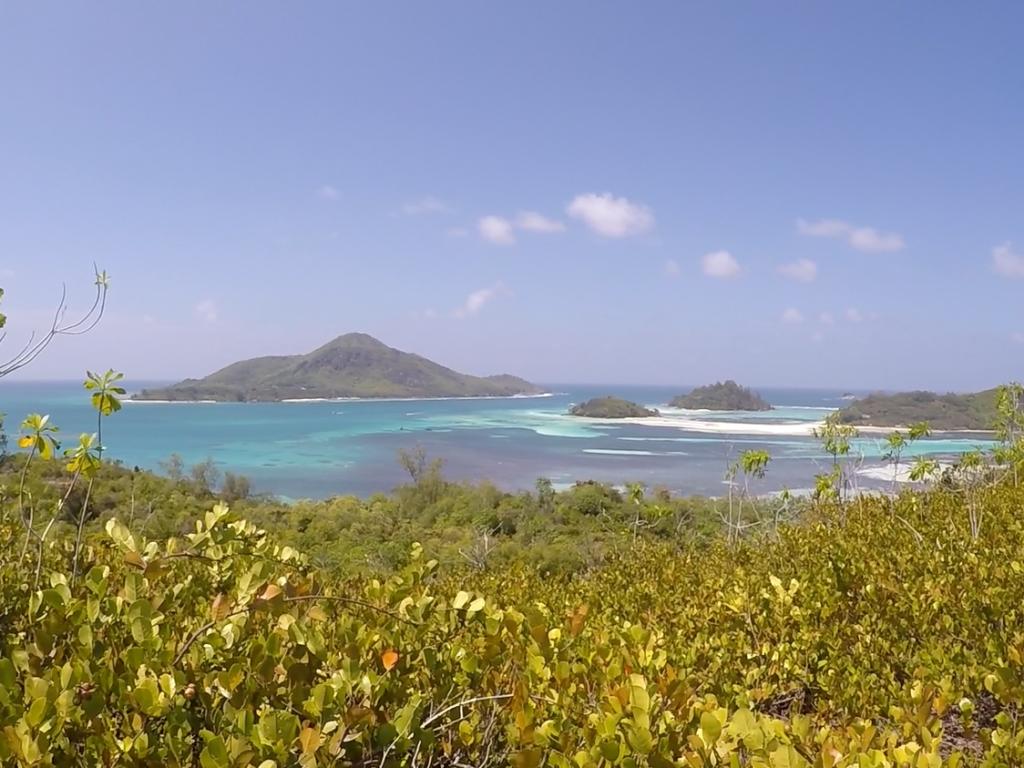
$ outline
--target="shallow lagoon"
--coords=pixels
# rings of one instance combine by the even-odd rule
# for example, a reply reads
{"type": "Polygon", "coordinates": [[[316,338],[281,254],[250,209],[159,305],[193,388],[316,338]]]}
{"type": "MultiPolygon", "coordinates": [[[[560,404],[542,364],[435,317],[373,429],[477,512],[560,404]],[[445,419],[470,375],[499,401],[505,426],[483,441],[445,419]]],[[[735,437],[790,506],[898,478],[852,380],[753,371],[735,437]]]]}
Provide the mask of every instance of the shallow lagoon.
{"type": "MultiPolygon", "coordinates": [[[[767,449],[774,457],[760,490],[806,489],[829,462],[813,437],[783,433],[794,425],[814,423],[843,404],[838,390],[760,390],[777,410],[759,413],[687,413],[664,408],[664,403],[687,388],[568,385],[550,385],[553,396],[538,398],[351,401],[224,404],[198,403],[129,403],[104,424],[104,437],[109,454],[129,464],[155,470],[172,453],[179,453],[188,464],[212,457],[221,468],[250,476],[256,489],[289,497],[322,497],[342,493],[369,494],[390,489],[405,479],[396,458],[399,450],[422,446],[430,457],[444,458],[447,477],[463,480],[491,480],[503,489],[532,488],[538,477],[548,477],[559,487],[585,478],[617,483],[638,481],[688,494],[720,495],[724,490],[723,475],[728,462],[744,449],[767,449]],[[678,426],[594,422],[565,415],[571,404],[602,394],[615,394],[661,410],[678,421],[678,426]],[[686,417],[713,423],[722,433],[686,430],[686,417]],[[743,434],[747,425],[777,425],[780,434],[743,434]]],[[[0,384],[0,413],[4,411],[9,434],[28,411],[48,412],[66,439],[96,428],[87,395],[77,382],[4,382],[0,384]]],[[[990,444],[982,436],[955,435],[922,441],[907,454],[929,453],[944,456],[990,444]]],[[[884,451],[879,437],[863,437],[855,444],[869,471],[878,468],[884,451]]],[[[864,477],[865,484],[884,484],[881,480],[864,477]]],[[[136,390],[153,382],[135,382],[136,390]]]]}

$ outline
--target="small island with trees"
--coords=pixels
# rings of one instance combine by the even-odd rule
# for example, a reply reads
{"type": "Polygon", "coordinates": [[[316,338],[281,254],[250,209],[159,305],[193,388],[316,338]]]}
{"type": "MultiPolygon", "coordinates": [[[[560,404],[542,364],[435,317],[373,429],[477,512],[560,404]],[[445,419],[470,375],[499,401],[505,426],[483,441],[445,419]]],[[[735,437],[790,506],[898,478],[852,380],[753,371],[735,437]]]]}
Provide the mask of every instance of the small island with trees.
{"type": "Polygon", "coordinates": [[[569,411],[570,415],[581,417],[613,419],[626,418],[638,418],[651,417],[660,415],[658,410],[647,408],[637,403],[613,396],[607,396],[594,398],[573,406],[569,411]]]}
{"type": "Polygon", "coordinates": [[[998,393],[996,388],[980,392],[961,394],[939,394],[927,391],[917,391],[889,394],[875,393],[856,401],[839,411],[839,420],[845,424],[868,427],[904,427],[917,423],[926,422],[933,430],[946,431],[985,431],[992,430],[997,418],[997,405],[998,393]]]}
{"type": "Polygon", "coordinates": [[[670,400],[669,407],[693,410],[736,411],[770,411],[774,407],[757,393],[748,388],[741,386],[731,379],[727,381],[699,387],[684,395],[680,395],[670,400]]]}

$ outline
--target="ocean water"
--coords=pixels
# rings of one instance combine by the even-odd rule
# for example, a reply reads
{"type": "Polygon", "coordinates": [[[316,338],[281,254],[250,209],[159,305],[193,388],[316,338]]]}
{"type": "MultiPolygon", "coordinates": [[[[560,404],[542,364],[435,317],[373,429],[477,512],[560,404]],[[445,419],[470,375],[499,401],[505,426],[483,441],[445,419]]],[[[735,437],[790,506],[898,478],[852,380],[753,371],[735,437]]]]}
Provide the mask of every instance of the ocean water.
{"type": "MultiPolygon", "coordinates": [[[[839,391],[760,389],[776,410],[760,413],[677,412],[663,405],[686,388],[571,385],[550,385],[551,397],[521,398],[259,403],[125,403],[123,410],[104,421],[106,454],[132,466],[158,470],[160,462],[176,452],[189,464],[211,458],[223,469],[249,476],[256,490],[291,498],[319,498],[348,493],[364,496],[389,490],[407,479],[397,460],[398,451],[422,447],[430,458],[443,458],[448,478],[471,481],[488,480],[505,489],[532,488],[537,478],[545,476],[561,487],[586,478],[618,484],[637,481],[687,494],[720,495],[726,491],[722,478],[729,462],[746,449],[766,449],[773,455],[766,478],[757,485],[757,491],[803,490],[813,486],[813,475],[828,468],[828,460],[813,437],[791,433],[844,405],[839,391]],[[566,415],[571,404],[609,393],[662,409],[671,426],[624,423],[599,423],[566,415]]],[[[9,435],[15,434],[21,419],[29,412],[49,413],[68,444],[81,432],[95,432],[95,416],[87,394],[78,382],[0,382],[0,409],[9,435]]],[[[950,457],[974,447],[991,447],[984,435],[946,435],[919,442],[907,453],[950,457]]],[[[885,484],[876,477],[884,451],[880,438],[862,437],[855,448],[864,458],[864,485],[885,484]]],[[[163,382],[132,382],[129,391],[163,382]]]]}

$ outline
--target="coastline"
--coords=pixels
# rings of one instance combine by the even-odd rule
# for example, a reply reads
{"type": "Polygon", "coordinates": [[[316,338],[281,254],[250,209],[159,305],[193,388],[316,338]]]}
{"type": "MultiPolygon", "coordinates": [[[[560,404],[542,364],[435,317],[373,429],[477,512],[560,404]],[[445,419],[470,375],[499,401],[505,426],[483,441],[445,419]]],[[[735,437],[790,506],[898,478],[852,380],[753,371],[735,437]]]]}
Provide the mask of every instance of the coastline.
{"type": "Polygon", "coordinates": [[[824,421],[780,423],[762,423],[715,421],[661,415],[663,416],[617,418],[573,417],[578,420],[594,424],[629,424],[642,426],[661,427],[701,433],[716,434],[795,436],[813,436],[814,430],[823,426],[824,421]]]}
{"type": "MultiPolygon", "coordinates": [[[[687,415],[663,414],[659,416],[645,417],[629,417],[616,419],[588,417],[574,417],[580,420],[596,424],[619,424],[626,423],[635,425],[668,428],[707,434],[726,434],[764,436],[814,437],[815,431],[823,428],[827,422],[822,420],[799,422],[775,422],[765,423],[730,421],[717,421],[704,418],[692,418],[687,415]]],[[[910,427],[857,426],[857,432],[860,437],[882,437],[896,430],[906,430],[910,427]]],[[[948,430],[934,429],[931,434],[933,438],[952,435],[975,435],[988,437],[995,434],[993,430],[948,430]]],[[[687,413],[715,413],[710,411],[690,411],[687,413]]]]}
{"type": "Polygon", "coordinates": [[[126,398],[122,403],[177,405],[215,404],[222,405],[244,405],[289,403],[293,404],[314,403],[410,402],[423,401],[534,399],[552,397],[559,393],[545,392],[534,394],[460,396],[408,397],[349,397],[327,398],[287,398],[278,400],[234,401],[200,400],[137,399],[133,397],[126,398]]]}
{"type": "MultiPolygon", "coordinates": [[[[932,429],[931,436],[940,435],[994,435],[996,430],[972,429],[932,429]]],[[[888,434],[896,430],[906,430],[911,429],[909,425],[894,426],[888,427],[863,425],[854,427],[859,433],[864,434],[876,435],[881,434],[888,434]]]]}

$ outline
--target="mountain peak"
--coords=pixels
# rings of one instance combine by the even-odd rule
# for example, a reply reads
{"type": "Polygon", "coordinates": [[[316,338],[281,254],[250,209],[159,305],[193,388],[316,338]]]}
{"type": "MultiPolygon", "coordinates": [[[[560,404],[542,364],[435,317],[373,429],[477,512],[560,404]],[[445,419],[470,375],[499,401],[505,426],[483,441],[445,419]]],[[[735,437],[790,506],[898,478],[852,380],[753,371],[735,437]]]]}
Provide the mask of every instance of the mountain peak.
{"type": "Polygon", "coordinates": [[[539,393],[539,389],[526,381],[507,375],[484,377],[461,374],[425,358],[392,348],[367,333],[354,332],[341,335],[308,354],[258,358],[240,361],[199,380],[186,380],[174,386],[140,392],[138,399],[197,400],[236,401],[355,397],[423,397],[502,396],[539,393]]]}
{"type": "Polygon", "coordinates": [[[338,336],[322,347],[364,347],[387,348],[387,345],[369,334],[361,332],[350,332],[338,336]]]}

